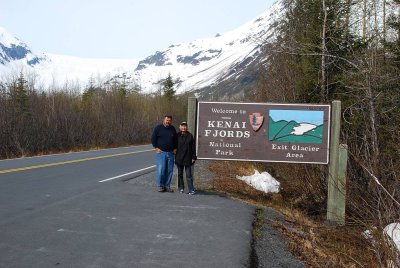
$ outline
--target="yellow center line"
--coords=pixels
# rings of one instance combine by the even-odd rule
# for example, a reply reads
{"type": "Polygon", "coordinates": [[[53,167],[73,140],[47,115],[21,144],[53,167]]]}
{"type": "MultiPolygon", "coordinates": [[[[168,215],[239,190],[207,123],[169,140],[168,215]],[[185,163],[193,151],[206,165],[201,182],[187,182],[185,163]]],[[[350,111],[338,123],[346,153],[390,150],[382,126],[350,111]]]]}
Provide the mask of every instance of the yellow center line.
{"type": "Polygon", "coordinates": [[[0,170],[0,174],[9,173],[20,171],[35,169],[47,167],[62,165],[87,161],[101,159],[114,157],[119,156],[134,154],[145,152],[154,151],[154,149],[150,149],[146,150],[143,150],[139,151],[122,153],[109,155],[95,157],[72,160],[68,161],[51,163],[38,165],[25,167],[11,169],[5,170],[0,170]]]}

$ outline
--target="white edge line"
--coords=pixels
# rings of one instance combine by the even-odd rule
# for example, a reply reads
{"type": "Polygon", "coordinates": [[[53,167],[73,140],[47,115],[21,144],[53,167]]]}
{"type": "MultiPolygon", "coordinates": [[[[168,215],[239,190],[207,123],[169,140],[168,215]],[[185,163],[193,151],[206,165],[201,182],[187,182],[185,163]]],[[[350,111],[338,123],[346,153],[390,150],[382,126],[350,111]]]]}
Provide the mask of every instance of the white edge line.
{"type": "Polygon", "coordinates": [[[110,178],[99,181],[100,183],[116,179],[122,177],[132,174],[145,170],[150,169],[155,167],[155,165],[148,167],[142,169],[127,173],[120,175],[110,178]]]}

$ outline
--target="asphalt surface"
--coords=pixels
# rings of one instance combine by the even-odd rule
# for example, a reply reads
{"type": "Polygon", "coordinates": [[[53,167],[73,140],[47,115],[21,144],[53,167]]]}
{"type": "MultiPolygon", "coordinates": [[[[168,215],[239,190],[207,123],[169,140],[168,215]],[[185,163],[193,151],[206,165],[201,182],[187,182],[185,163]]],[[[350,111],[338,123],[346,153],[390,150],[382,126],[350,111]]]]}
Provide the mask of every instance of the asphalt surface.
{"type": "Polygon", "coordinates": [[[255,208],[216,194],[201,192],[193,196],[176,192],[172,193],[158,193],[154,184],[154,172],[139,176],[138,175],[151,171],[154,163],[154,153],[149,145],[117,149],[0,161],[0,267],[248,267],[251,248],[251,231],[255,208]]]}

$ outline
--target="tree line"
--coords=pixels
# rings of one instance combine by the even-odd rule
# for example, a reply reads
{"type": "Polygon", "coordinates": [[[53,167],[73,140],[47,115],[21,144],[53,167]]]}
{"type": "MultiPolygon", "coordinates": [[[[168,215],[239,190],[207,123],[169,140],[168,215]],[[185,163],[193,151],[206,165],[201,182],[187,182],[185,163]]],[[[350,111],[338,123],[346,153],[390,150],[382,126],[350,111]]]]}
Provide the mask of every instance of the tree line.
{"type": "Polygon", "coordinates": [[[11,78],[6,82],[0,82],[0,158],[8,158],[64,151],[148,143],[151,131],[157,123],[161,122],[164,114],[171,114],[175,120],[183,120],[187,110],[187,94],[176,96],[174,88],[174,81],[170,75],[161,82],[156,92],[147,94],[141,92],[131,81],[131,77],[125,74],[116,75],[105,82],[96,82],[92,77],[82,93],[79,87],[67,84],[62,88],[43,89],[38,87],[21,72],[18,76],[11,78]]]}
{"type": "MultiPolygon", "coordinates": [[[[341,142],[349,145],[349,161],[347,193],[347,222],[359,225],[364,224],[366,229],[372,226],[380,231],[373,234],[384,240],[382,229],[388,224],[400,220],[400,52],[400,0],[283,0],[284,11],[281,20],[274,25],[276,37],[274,41],[264,42],[265,64],[253,98],[260,101],[270,101],[294,103],[330,103],[334,100],[340,100],[342,104],[341,142]]],[[[326,216],[327,168],[302,165],[286,167],[277,165],[282,177],[287,177],[291,181],[286,190],[296,197],[294,203],[307,210],[310,215],[326,216]]],[[[383,250],[382,244],[377,243],[371,245],[380,263],[385,266],[384,260],[391,251],[395,256],[397,251],[383,250]]],[[[391,259],[400,266],[398,255],[391,259]]]]}

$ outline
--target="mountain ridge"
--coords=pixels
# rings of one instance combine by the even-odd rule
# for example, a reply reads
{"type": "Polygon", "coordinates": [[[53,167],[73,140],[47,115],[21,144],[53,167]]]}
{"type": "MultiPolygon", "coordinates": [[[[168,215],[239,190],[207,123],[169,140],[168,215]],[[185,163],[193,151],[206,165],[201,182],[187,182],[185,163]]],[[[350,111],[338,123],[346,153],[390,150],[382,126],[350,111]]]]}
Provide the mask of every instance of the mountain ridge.
{"type": "Polygon", "coordinates": [[[24,60],[28,66],[33,66],[45,60],[45,56],[41,56],[34,54],[28,46],[17,38],[11,34],[4,28],[0,26],[0,64],[4,65],[13,61],[24,60]]]}
{"type": "MultiPolygon", "coordinates": [[[[32,52],[29,47],[11,35],[3,39],[5,29],[0,26],[0,75],[4,77],[12,71],[19,70],[26,72],[34,72],[42,83],[48,86],[57,81],[61,83],[68,81],[78,81],[84,87],[90,77],[99,77],[103,78],[121,73],[126,73],[132,77],[137,87],[141,88],[142,92],[149,93],[157,91],[160,87],[162,81],[170,74],[174,78],[177,94],[189,91],[198,92],[203,92],[205,88],[217,87],[225,81],[241,80],[248,67],[258,60],[261,54],[261,42],[273,36],[271,26],[281,7],[278,2],[255,19],[231,31],[217,34],[215,37],[198,39],[188,43],[176,43],[143,59],[89,59],[53,54],[45,54],[41,56],[32,52]]],[[[248,75],[245,81],[250,82],[254,80],[248,75]]]]}

